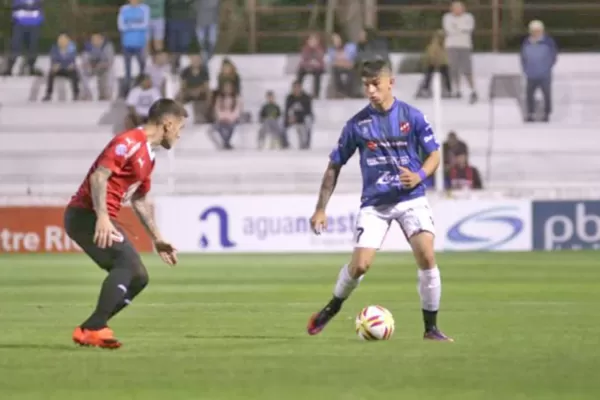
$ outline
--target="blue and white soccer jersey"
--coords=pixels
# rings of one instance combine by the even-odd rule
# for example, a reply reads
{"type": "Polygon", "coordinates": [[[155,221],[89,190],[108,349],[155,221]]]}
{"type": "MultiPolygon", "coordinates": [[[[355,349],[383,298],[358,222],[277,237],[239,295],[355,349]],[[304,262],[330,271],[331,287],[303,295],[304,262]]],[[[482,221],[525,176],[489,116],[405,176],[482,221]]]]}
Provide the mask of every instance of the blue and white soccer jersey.
{"type": "Polygon", "coordinates": [[[370,248],[380,248],[392,223],[397,222],[408,239],[421,231],[435,233],[432,211],[425,196],[425,186],[423,182],[412,189],[405,189],[400,182],[400,166],[417,173],[422,166],[419,150],[427,154],[438,150],[439,146],[431,127],[422,113],[408,104],[395,100],[394,104],[388,112],[382,113],[368,105],[346,123],[339,140],[338,145],[330,154],[331,162],[338,165],[345,165],[357,149],[359,153],[363,185],[361,200],[361,208],[358,215],[355,236],[355,247],[370,248]]]}

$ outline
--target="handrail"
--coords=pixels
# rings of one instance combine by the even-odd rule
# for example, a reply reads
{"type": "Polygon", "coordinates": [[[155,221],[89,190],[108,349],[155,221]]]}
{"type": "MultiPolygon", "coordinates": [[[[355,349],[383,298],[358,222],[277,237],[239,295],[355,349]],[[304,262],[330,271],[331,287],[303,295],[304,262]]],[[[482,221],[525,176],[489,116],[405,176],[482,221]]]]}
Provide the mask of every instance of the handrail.
{"type": "MultiPolygon", "coordinates": [[[[522,4],[516,10],[507,3],[497,0],[489,0],[482,4],[470,4],[467,9],[476,16],[476,49],[483,48],[495,51],[503,50],[512,43],[512,47],[526,31],[527,20],[534,18],[547,19],[548,28],[552,35],[566,38],[572,46],[577,46],[573,38],[577,35],[585,35],[587,44],[600,32],[596,22],[600,16],[600,2],[568,2],[549,4],[522,4]]],[[[309,16],[318,21],[324,21],[333,17],[326,7],[315,8],[314,3],[301,5],[293,4],[266,5],[257,0],[246,0],[244,7],[238,10],[247,18],[247,35],[238,32],[238,50],[245,49],[253,54],[276,40],[280,40],[280,52],[291,45],[297,47],[298,43],[314,29],[308,24],[309,16]]],[[[409,44],[399,41],[396,46],[411,46],[415,48],[427,42],[433,29],[440,28],[442,14],[448,9],[445,3],[408,5],[404,4],[388,5],[371,1],[364,4],[370,4],[376,29],[380,35],[393,39],[406,38],[411,40],[409,44]],[[410,23],[412,14],[416,23],[410,23]],[[398,19],[398,23],[390,23],[398,19]]],[[[44,38],[44,47],[61,30],[68,29],[76,39],[82,39],[95,29],[105,29],[110,37],[117,38],[116,23],[117,6],[104,5],[82,5],[72,9],[70,1],[48,10],[44,38]],[[66,27],[63,21],[69,21],[66,27]]],[[[9,38],[10,24],[0,27],[0,37],[9,38]]],[[[223,1],[224,10],[234,2],[223,1]]],[[[316,29],[324,32],[326,23],[316,29]]]]}

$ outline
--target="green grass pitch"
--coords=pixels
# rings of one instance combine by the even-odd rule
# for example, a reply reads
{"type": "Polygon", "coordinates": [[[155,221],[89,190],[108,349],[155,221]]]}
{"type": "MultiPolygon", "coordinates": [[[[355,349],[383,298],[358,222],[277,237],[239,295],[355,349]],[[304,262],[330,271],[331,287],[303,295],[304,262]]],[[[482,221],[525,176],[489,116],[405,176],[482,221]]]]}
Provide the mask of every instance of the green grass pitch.
{"type": "Polygon", "coordinates": [[[146,292],[111,323],[125,347],[115,351],[75,347],[71,342],[71,330],[91,312],[103,274],[83,256],[32,256],[0,255],[0,400],[52,400],[57,399],[114,400],[255,400],[351,400],[384,398],[398,400],[518,400],[522,399],[565,400],[599,399],[600,387],[600,267],[598,252],[565,252],[561,253],[447,253],[438,255],[444,283],[440,324],[444,331],[455,338],[455,343],[424,343],[414,264],[409,254],[381,254],[370,272],[339,315],[320,336],[310,337],[304,332],[308,317],[328,300],[339,268],[348,255],[207,255],[183,256],[178,267],[170,270],[154,256],[146,257],[152,280],[146,292]],[[396,318],[396,333],[389,342],[360,342],[354,334],[354,315],[364,306],[378,303],[390,309],[396,318]]]}

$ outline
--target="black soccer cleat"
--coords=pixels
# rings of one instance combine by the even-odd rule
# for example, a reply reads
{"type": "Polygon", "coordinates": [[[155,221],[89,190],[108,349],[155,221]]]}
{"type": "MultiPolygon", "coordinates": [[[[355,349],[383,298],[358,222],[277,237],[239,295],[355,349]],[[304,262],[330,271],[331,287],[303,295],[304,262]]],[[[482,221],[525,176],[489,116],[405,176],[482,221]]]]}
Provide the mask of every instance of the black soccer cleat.
{"type": "Polygon", "coordinates": [[[307,331],[309,335],[315,335],[321,332],[325,327],[330,320],[340,311],[341,307],[342,300],[335,298],[325,307],[317,313],[312,315],[310,319],[307,327],[307,331]]]}

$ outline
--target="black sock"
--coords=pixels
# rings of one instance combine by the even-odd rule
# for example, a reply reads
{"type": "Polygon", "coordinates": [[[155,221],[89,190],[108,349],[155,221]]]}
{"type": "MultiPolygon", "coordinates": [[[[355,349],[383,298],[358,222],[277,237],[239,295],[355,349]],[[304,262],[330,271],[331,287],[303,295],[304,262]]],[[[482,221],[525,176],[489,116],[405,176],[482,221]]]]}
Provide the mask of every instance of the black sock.
{"type": "Polygon", "coordinates": [[[80,326],[85,329],[97,330],[106,327],[112,312],[116,309],[117,305],[123,303],[132,277],[132,271],[128,268],[113,268],[103,283],[96,308],[92,315],[80,326]]]}
{"type": "Polygon", "coordinates": [[[342,305],[345,300],[346,299],[339,298],[335,296],[334,296],[326,306],[325,309],[328,313],[332,313],[334,314],[338,312],[341,308],[342,305]]]}
{"type": "Polygon", "coordinates": [[[434,311],[422,310],[423,314],[423,318],[425,327],[425,331],[429,332],[434,330],[437,329],[437,311],[434,311]]]}
{"type": "Polygon", "coordinates": [[[144,290],[148,283],[148,279],[136,279],[134,278],[131,282],[130,286],[126,295],[120,303],[118,303],[114,310],[110,313],[109,320],[116,315],[128,305],[132,302],[134,298],[144,290]]]}

